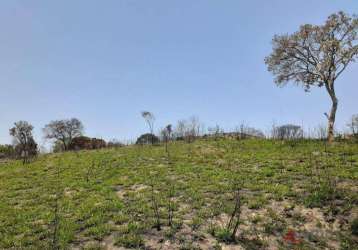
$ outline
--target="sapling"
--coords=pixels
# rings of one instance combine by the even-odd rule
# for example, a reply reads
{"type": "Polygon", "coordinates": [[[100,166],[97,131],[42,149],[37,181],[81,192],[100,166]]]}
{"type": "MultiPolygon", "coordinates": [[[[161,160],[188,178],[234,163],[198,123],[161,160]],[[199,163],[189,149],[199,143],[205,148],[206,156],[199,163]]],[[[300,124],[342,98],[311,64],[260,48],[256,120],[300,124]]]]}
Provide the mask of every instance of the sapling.
{"type": "Polygon", "coordinates": [[[90,177],[90,176],[93,170],[95,165],[94,160],[92,161],[92,165],[88,165],[86,175],[86,181],[88,184],[90,177]]]}
{"type": "Polygon", "coordinates": [[[174,198],[175,189],[174,185],[171,184],[169,189],[168,196],[168,226],[172,227],[173,223],[174,207],[173,196],[174,198]]]}
{"type": "Polygon", "coordinates": [[[158,231],[162,230],[161,229],[160,216],[158,203],[157,199],[155,195],[154,185],[153,180],[150,185],[151,185],[151,198],[152,206],[154,214],[155,220],[155,226],[158,231]]]}
{"type": "Polygon", "coordinates": [[[240,187],[237,187],[235,198],[235,206],[230,218],[229,222],[227,225],[227,230],[231,231],[231,236],[232,240],[235,240],[236,235],[240,222],[241,206],[241,202],[240,187]]]}
{"type": "Polygon", "coordinates": [[[235,203],[234,208],[232,212],[228,223],[226,227],[226,229],[231,235],[231,240],[235,241],[238,228],[240,224],[241,206],[241,190],[242,184],[240,181],[236,180],[235,181],[233,187],[234,199],[235,203]]]}
{"type": "Polygon", "coordinates": [[[171,124],[167,125],[163,130],[162,128],[161,133],[164,141],[165,149],[165,153],[166,151],[168,162],[169,160],[170,155],[169,151],[168,144],[171,138],[172,134],[172,125],[171,124]]]}

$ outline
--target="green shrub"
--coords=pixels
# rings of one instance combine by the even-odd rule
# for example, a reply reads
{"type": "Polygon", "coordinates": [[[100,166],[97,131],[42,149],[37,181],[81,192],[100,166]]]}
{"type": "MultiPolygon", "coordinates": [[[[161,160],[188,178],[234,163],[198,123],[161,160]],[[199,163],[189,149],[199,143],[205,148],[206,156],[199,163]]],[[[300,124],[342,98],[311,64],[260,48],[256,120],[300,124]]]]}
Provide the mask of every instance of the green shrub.
{"type": "Polygon", "coordinates": [[[350,228],[351,226],[351,230],[352,234],[358,236],[358,218],[355,218],[352,222],[350,228]]]}
{"type": "Polygon", "coordinates": [[[218,241],[228,243],[233,241],[232,237],[232,233],[226,228],[217,228],[215,232],[215,237],[216,237],[218,241]]]}
{"type": "Polygon", "coordinates": [[[267,205],[267,199],[266,201],[265,197],[261,196],[257,196],[257,197],[250,199],[248,203],[248,208],[251,209],[258,209],[262,208],[266,203],[267,205]]]}
{"type": "Polygon", "coordinates": [[[306,198],[304,202],[305,205],[310,208],[317,207],[321,207],[328,203],[327,202],[331,200],[334,195],[335,191],[332,186],[327,183],[323,183],[325,184],[321,184],[317,190],[315,190],[307,197],[306,198]]]}
{"type": "Polygon", "coordinates": [[[0,159],[3,158],[10,158],[14,157],[15,153],[15,150],[13,146],[9,145],[0,145],[0,159]]]}
{"type": "Polygon", "coordinates": [[[140,248],[144,247],[144,242],[141,236],[135,233],[128,233],[130,234],[126,234],[118,236],[115,242],[115,245],[120,246],[122,246],[128,248],[140,248]]]}

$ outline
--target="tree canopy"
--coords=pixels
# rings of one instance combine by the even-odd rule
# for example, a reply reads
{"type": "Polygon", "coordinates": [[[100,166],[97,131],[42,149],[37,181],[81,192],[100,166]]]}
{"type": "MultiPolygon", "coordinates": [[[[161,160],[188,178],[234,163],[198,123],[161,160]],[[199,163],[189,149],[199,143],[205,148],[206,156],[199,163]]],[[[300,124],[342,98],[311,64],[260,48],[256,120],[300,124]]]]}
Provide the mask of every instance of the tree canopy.
{"type": "Polygon", "coordinates": [[[342,12],[338,12],[329,16],[324,25],[316,25],[306,24],[301,26],[298,31],[292,34],[279,35],[275,35],[273,39],[273,51],[265,60],[269,71],[275,75],[275,81],[277,85],[281,86],[291,81],[304,86],[305,90],[309,90],[311,86],[325,87],[332,101],[332,107],[329,115],[326,114],[329,122],[328,127],[328,139],[332,142],[335,118],[338,102],[335,92],[335,81],[347,67],[352,62],[356,60],[358,53],[358,18],[355,16],[352,17],[342,12]]]}
{"type": "Polygon", "coordinates": [[[55,139],[61,141],[65,150],[67,150],[73,139],[74,138],[81,136],[83,133],[84,127],[81,121],[76,118],[71,118],[73,119],[68,119],[51,121],[50,123],[45,126],[43,130],[45,134],[45,138],[50,139],[55,139]]]}

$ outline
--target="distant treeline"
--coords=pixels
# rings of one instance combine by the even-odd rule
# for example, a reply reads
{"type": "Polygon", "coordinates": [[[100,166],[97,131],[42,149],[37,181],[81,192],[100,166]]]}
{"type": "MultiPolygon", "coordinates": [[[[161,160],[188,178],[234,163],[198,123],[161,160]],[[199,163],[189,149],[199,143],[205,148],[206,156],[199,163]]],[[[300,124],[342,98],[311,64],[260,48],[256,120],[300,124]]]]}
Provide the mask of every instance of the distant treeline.
{"type": "MultiPolygon", "coordinates": [[[[319,126],[314,129],[306,132],[301,126],[292,124],[277,125],[273,125],[269,133],[264,134],[261,130],[242,124],[232,131],[226,131],[218,125],[205,129],[204,125],[197,117],[193,116],[188,119],[183,120],[179,120],[175,126],[169,124],[155,133],[155,116],[150,111],[144,111],[141,114],[149,128],[149,133],[142,134],[137,138],[136,143],[141,145],[148,144],[158,144],[162,142],[166,144],[170,141],[184,141],[190,143],[197,139],[226,138],[238,139],[261,138],[268,138],[284,140],[289,140],[306,138],[326,140],[328,133],[326,126],[319,126]]],[[[109,147],[121,147],[126,145],[117,140],[112,140],[108,142],[100,138],[92,138],[84,135],[84,127],[81,121],[76,118],[58,120],[52,121],[43,128],[44,138],[53,141],[52,152],[61,152],[71,150],[86,150],[99,149],[109,147]]],[[[38,145],[32,136],[33,126],[29,123],[25,121],[14,122],[14,126],[9,131],[13,139],[13,145],[0,145],[0,158],[9,158],[22,159],[24,163],[35,157],[39,152],[38,145]]],[[[340,133],[335,131],[336,138],[350,139],[354,138],[358,139],[358,115],[353,115],[347,125],[349,130],[345,133],[340,133]]]]}

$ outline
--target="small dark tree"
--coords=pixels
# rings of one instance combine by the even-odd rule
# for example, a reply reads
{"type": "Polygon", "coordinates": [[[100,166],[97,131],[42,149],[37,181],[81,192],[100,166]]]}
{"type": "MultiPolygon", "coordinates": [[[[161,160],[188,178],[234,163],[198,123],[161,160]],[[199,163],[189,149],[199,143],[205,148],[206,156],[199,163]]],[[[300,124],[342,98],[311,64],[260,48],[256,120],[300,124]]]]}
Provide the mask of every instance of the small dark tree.
{"type": "Polygon", "coordinates": [[[172,125],[170,124],[166,126],[162,131],[162,135],[165,145],[165,150],[167,154],[168,152],[168,142],[170,141],[171,137],[172,129],[172,125]]]}
{"type": "Polygon", "coordinates": [[[14,127],[10,129],[10,135],[14,138],[15,146],[15,151],[17,156],[22,158],[24,164],[29,162],[29,158],[33,157],[37,155],[37,145],[33,138],[32,132],[33,130],[33,126],[27,122],[25,121],[14,122],[14,127]]]}
{"type": "Polygon", "coordinates": [[[71,143],[74,137],[75,138],[81,136],[83,133],[84,127],[81,121],[75,118],[71,118],[73,119],[69,119],[52,121],[48,124],[47,124],[43,130],[45,134],[45,138],[50,139],[55,139],[61,142],[64,150],[68,150],[71,143]]]}
{"type": "Polygon", "coordinates": [[[275,81],[279,86],[283,85],[290,81],[303,84],[306,90],[313,86],[325,87],[332,101],[332,107],[329,115],[325,113],[328,119],[328,142],[334,141],[334,126],[338,100],[335,93],[335,83],[337,79],[346,68],[350,62],[354,62],[358,54],[358,18],[355,16],[351,17],[342,12],[330,15],[325,23],[320,26],[308,24],[301,26],[299,30],[291,35],[276,35],[273,39],[273,51],[271,55],[265,58],[265,62],[268,66],[268,70],[276,76],[275,81]]]}
{"type": "Polygon", "coordinates": [[[153,134],[147,133],[145,134],[144,134],[137,138],[136,144],[143,145],[153,144],[152,145],[159,143],[159,138],[153,134]]]}

